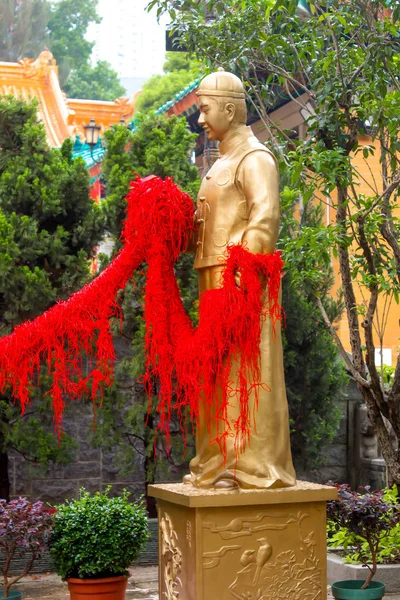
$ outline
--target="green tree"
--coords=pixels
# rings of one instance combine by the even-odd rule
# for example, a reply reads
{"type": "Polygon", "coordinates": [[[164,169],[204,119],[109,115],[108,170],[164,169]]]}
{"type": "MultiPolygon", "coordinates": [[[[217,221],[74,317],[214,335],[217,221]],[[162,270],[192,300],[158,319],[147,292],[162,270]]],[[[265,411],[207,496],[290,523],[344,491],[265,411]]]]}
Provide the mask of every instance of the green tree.
{"type": "MultiPolygon", "coordinates": [[[[125,469],[131,472],[140,456],[146,476],[146,484],[154,482],[157,475],[168,467],[170,471],[179,471],[181,464],[189,459],[190,452],[183,461],[184,450],[178,425],[171,431],[174,438],[173,451],[169,455],[161,435],[155,443],[155,432],[158,416],[154,410],[148,415],[147,396],[140,382],[140,376],[144,371],[143,341],[144,336],[143,297],[145,278],[143,274],[136,274],[134,282],[127,287],[120,299],[125,314],[122,333],[116,323],[116,343],[118,349],[128,340],[128,347],[123,349],[117,365],[116,382],[113,388],[106,391],[102,406],[98,413],[97,427],[94,436],[97,444],[110,448],[125,469]],[[154,446],[156,442],[157,454],[154,458],[154,446]]],[[[188,130],[185,118],[150,115],[138,115],[132,132],[126,127],[118,125],[105,134],[107,149],[103,165],[107,194],[105,206],[109,231],[113,234],[115,240],[119,240],[126,204],[125,199],[133,174],[137,172],[141,176],[156,175],[163,178],[172,176],[176,183],[194,198],[199,188],[198,170],[189,161],[196,137],[188,130]]],[[[183,256],[175,267],[185,307],[189,314],[196,318],[197,285],[196,275],[193,269],[193,257],[188,254],[183,256]]],[[[155,516],[154,500],[147,497],[147,506],[151,516],[155,516]]],[[[157,392],[157,382],[154,382],[154,396],[157,392]]]]}
{"type": "Polygon", "coordinates": [[[171,177],[194,199],[199,184],[197,167],[190,163],[190,157],[195,145],[196,135],[191,133],[184,118],[179,118],[174,115],[169,118],[165,115],[157,115],[151,113],[147,115],[139,114],[133,123],[133,132],[122,126],[117,126],[105,133],[107,150],[103,163],[103,171],[106,181],[107,201],[105,207],[109,231],[118,239],[120,234],[125,214],[126,203],[125,197],[129,188],[129,182],[133,177],[133,173],[137,172],[141,176],[155,175],[162,178],[171,177]]]}
{"type": "MultiPolygon", "coordinates": [[[[89,279],[90,260],[96,245],[102,237],[104,220],[99,208],[89,197],[90,178],[82,159],[72,159],[72,141],[67,139],[60,150],[47,148],[44,126],[38,121],[35,103],[27,104],[10,96],[0,97],[0,335],[6,335],[18,324],[36,316],[51,306],[58,298],[65,298],[78,289],[89,279]]],[[[46,464],[50,460],[67,461],[71,444],[67,437],[59,445],[52,433],[52,411],[44,394],[46,375],[45,371],[39,388],[33,391],[33,403],[24,418],[9,396],[0,397],[0,498],[9,495],[8,465],[8,452],[12,448],[27,458],[46,464]]]]}
{"type": "Polygon", "coordinates": [[[77,70],[88,64],[94,44],[85,39],[88,26],[90,22],[99,23],[100,19],[97,13],[98,0],[61,0],[52,4],[52,13],[48,22],[48,26],[50,34],[50,48],[59,66],[59,76],[62,88],[67,80],[71,70],[77,70]]]}
{"type": "Polygon", "coordinates": [[[144,84],[143,89],[136,103],[136,110],[139,112],[146,112],[157,109],[169,100],[173,99],[175,95],[181,91],[200,76],[202,68],[200,61],[190,59],[186,53],[167,52],[164,67],[164,75],[156,75],[152,77],[144,84]]]}
{"type": "Polygon", "coordinates": [[[189,54],[185,52],[178,52],[170,51],[166,53],[165,58],[165,62],[163,66],[163,70],[165,74],[178,71],[192,71],[197,74],[198,77],[201,73],[201,65],[200,61],[189,56],[189,54]]]}
{"type": "Polygon", "coordinates": [[[121,85],[117,72],[105,61],[99,61],[95,66],[91,66],[90,61],[94,43],[84,39],[90,22],[100,23],[100,19],[97,13],[98,0],[62,0],[52,3],[47,0],[0,0],[0,60],[15,62],[25,57],[36,58],[45,47],[49,46],[58,64],[60,84],[69,97],[98,100],[114,100],[125,93],[125,88],[121,85]]]}
{"type": "Polygon", "coordinates": [[[52,4],[52,13],[48,25],[50,33],[50,39],[51,49],[59,65],[59,77],[61,86],[69,97],[96,100],[106,100],[113,101],[123,95],[126,90],[121,84],[117,73],[107,61],[100,61],[93,67],[90,62],[94,42],[89,42],[85,37],[89,24],[101,22],[97,12],[98,0],[62,0],[52,4]]]}
{"type": "MultiPolygon", "coordinates": [[[[282,302],[285,315],[285,324],[282,337],[283,341],[285,380],[288,400],[291,426],[291,443],[295,467],[302,470],[320,466],[324,461],[323,449],[335,436],[341,415],[335,402],[339,396],[347,379],[343,361],[314,301],[312,286],[304,279],[300,285],[294,281],[290,268],[286,268],[283,280],[282,302]]],[[[315,228],[322,232],[324,227],[321,207],[317,205],[307,205],[298,216],[298,204],[292,201],[296,198],[288,187],[283,185],[282,194],[282,225],[278,243],[278,247],[285,253],[285,248],[302,232],[308,231],[314,234],[315,228]]],[[[324,261],[319,264],[324,271],[323,285],[327,296],[334,280],[332,267],[324,261]]],[[[341,303],[331,299],[327,307],[331,321],[335,320],[342,310],[341,303]]],[[[281,178],[284,182],[286,178],[284,171],[281,178]]]]}
{"type": "Polygon", "coordinates": [[[87,64],[83,65],[73,70],[63,88],[69,98],[75,98],[97,100],[105,100],[112,101],[123,96],[127,91],[121,84],[117,73],[107,61],[99,61],[94,68],[87,64]]]}
{"type": "Polygon", "coordinates": [[[44,49],[48,40],[48,31],[47,27],[50,11],[50,7],[47,0],[0,0],[0,61],[15,62],[25,57],[32,58],[36,58],[40,52],[44,49]]]}
{"type": "Polygon", "coordinates": [[[387,314],[392,301],[398,303],[400,295],[400,264],[399,223],[396,211],[400,189],[399,131],[400,127],[399,44],[400,6],[397,0],[309,0],[309,14],[298,10],[298,0],[248,0],[238,3],[234,0],[211,0],[208,4],[214,18],[204,27],[204,17],[195,0],[153,0],[150,4],[168,12],[183,44],[201,60],[208,59],[212,65],[221,65],[238,73],[247,84],[249,100],[268,129],[291,173],[292,184],[302,196],[304,204],[324,197],[334,210],[335,222],[324,230],[302,231],[284,248],[294,284],[308,280],[321,315],[364,399],[386,463],[395,482],[400,484],[400,355],[398,355],[392,386],[388,389],[381,378],[375,350],[382,349],[387,314]],[[345,351],[327,311],[327,297],[323,292],[321,257],[330,262],[331,251],[338,257],[347,320],[350,334],[351,356],[345,351]],[[308,137],[294,144],[270,117],[270,111],[282,94],[308,111],[308,137]],[[368,181],[369,192],[360,192],[360,183],[366,180],[362,169],[357,170],[351,156],[357,153],[364,157],[366,173],[371,168],[367,159],[375,154],[377,167],[368,181]],[[370,134],[370,143],[360,144],[360,135],[370,134]],[[387,421],[397,442],[392,443],[387,421]],[[355,292],[362,289],[362,301],[355,292]]]}

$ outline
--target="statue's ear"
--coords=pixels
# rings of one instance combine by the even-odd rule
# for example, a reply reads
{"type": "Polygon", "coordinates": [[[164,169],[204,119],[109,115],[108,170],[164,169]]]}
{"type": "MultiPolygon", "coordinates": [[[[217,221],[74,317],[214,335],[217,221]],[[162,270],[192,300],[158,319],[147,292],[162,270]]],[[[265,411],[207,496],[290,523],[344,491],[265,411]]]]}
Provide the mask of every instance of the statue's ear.
{"type": "Polygon", "coordinates": [[[236,107],[234,103],[228,102],[225,107],[225,110],[227,114],[229,121],[232,122],[234,118],[236,110],[236,107]]]}

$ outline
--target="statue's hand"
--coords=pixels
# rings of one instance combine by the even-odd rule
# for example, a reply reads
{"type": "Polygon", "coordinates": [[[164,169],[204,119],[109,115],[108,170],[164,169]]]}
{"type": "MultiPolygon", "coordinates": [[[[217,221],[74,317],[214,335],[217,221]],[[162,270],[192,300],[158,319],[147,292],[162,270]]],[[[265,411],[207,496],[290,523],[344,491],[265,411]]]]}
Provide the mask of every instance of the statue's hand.
{"type": "Polygon", "coordinates": [[[235,271],[235,283],[238,288],[241,288],[241,272],[239,271],[235,271]]]}

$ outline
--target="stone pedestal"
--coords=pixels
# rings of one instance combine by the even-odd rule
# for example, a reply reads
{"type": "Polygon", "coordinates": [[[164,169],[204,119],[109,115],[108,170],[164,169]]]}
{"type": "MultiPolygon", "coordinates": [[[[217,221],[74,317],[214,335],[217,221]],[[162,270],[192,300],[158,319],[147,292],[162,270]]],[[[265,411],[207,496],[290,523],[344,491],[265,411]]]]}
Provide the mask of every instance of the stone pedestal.
{"type": "Polygon", "coordinates": [[[149,494],[158,499],[159,522],[159,596],[161,600],[327,600],[326,563],[326,501],[337,497],[336,488],[299,481],[295,487],[272,490],[249,490],[229,491],[200,490],[184,484],[149,485],[149,494]]]}

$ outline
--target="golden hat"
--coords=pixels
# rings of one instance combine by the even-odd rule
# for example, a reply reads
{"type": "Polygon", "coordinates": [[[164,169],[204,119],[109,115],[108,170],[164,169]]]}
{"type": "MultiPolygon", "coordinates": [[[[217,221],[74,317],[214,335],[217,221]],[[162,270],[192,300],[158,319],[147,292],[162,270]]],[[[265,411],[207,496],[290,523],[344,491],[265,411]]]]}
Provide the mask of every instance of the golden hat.
{"type": "Polygon", "coordinates": [[[235,75],[220,68],[217,72],[212,73],[204,78],[201,82],[196,93],[197,95],[216,96],[245,99],[245,90],[242,81],[235,75]]]}

